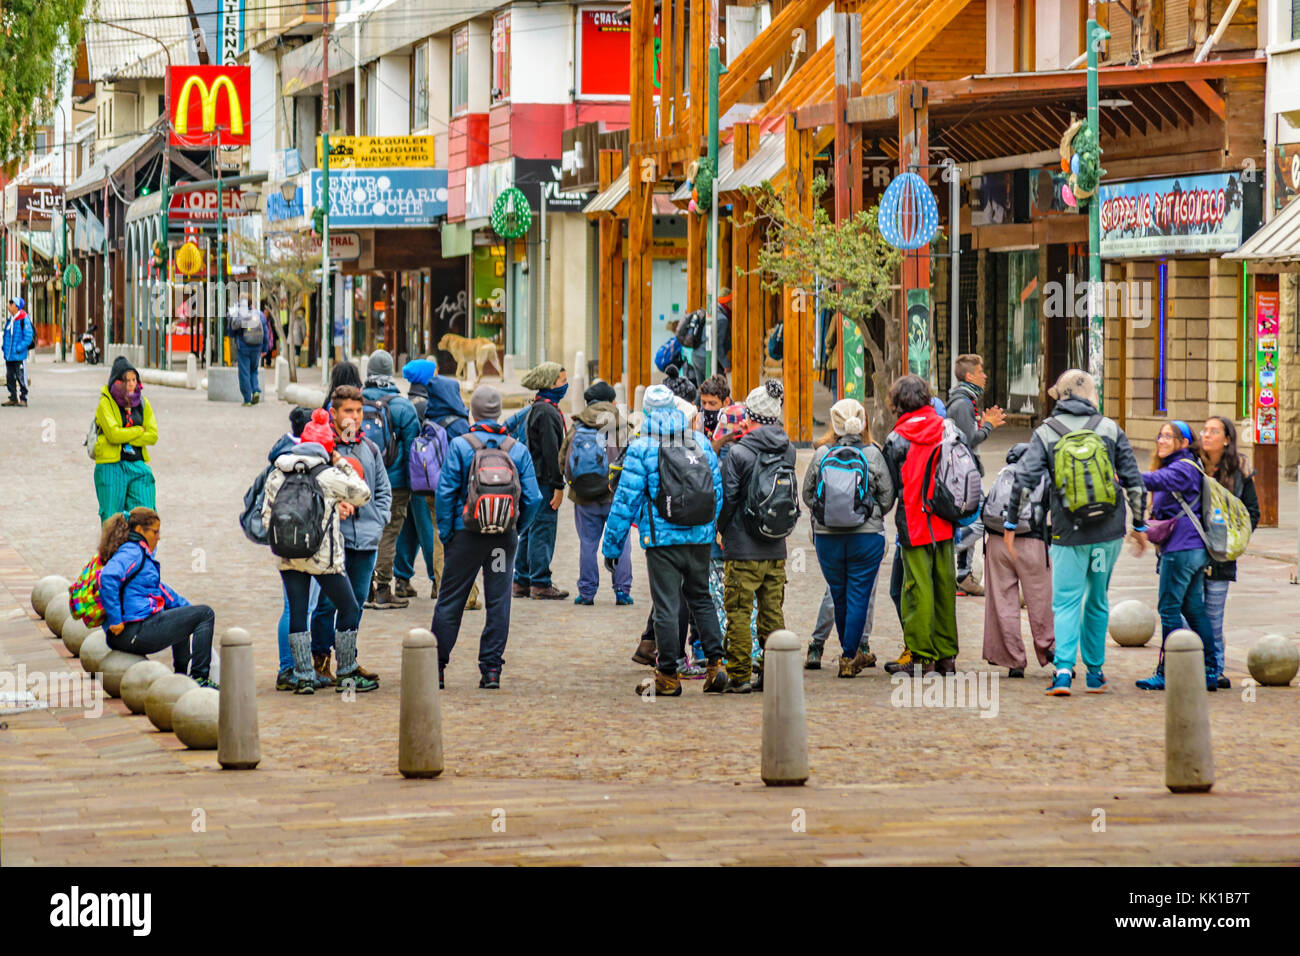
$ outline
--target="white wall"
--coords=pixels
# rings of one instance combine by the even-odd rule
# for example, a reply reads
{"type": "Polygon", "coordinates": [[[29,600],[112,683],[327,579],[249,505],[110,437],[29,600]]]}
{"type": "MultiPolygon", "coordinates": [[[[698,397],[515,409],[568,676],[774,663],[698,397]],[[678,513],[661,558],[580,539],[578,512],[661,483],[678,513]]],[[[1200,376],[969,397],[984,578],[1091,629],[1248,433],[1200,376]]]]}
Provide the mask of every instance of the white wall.
{"type": "Polygon", "coordinates": [[[1013,72],[1015,60],[1014,33],[1014,0],[988,0],[986,7],[986,72],[992,74],[1013,72]]]}
{"type": "Polygon", "coordinates": [[[248,52],[251,71],[251,142],[249,154],[249,169],[258,171],[269,170],[270,157],[277,147],[277,131],[282,121],[282,112],[278,107],[279,98],[276,61],[273,55],[260,53],[251,48],[248,52]]]}
{"type": "Polygon", "coordinates": [[[410,134],[410,57],[405,55],[382,56],[375,66],[375,83],[373,87],[377,95],[376,123],[375,136],[401,136],[410,134]]]}
{"type": "Polygon", "coordinates": [[[436,136],[435,144],[436,166],[445,168],[449,162],[448,145],[448,127],[450,120],[450,34],[446,34],[428,39],[429,93],[430,132],[436,136]]]}
{"type": "Polygon", "coordinates": [[[574,86],[575,26],[575,7],[565,4],[541,6],[517,4],[511,7],[511,99],[518,102],[539,103],[568,103],[571,98],[570,91],[574,86]]]}
{"type": "Polygon", "coordinates": [[[490,107],[491,69],[492,60],[491,39],[491,18],[481,18],[469,22],[469,60],[468,85],[469,101],[468,112],[473,113],[486,113],[490,107]]]}
{"type": "Polygon", "coordinates": [[[582,214],[547,212],[550,266],[548,276],[549,323],[543,358],[559,362],[572,371],[576,351],[583,350],[591,358],[588,345],[588,222],[582,214]]]}
{"type": "Polygon", "coordinates": [[[1065,69],[1081,52],[1078,21],[1080,0],[1037,0],[1035,12],[1035,54],[1037,71],[1065,69]]]}

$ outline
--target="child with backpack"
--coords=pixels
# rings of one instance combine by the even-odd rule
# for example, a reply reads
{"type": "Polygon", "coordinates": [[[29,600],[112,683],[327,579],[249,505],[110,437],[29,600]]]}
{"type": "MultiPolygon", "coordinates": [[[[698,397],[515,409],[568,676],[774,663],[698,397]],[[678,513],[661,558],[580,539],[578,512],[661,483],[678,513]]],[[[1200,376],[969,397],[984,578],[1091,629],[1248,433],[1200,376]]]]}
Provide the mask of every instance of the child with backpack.
{"type": "MultiPolygon", "coordinates": [[[[542,503],[532,524],[521,531],[512,592],[513,596],[547,600],[560,600],[569,597],[568,591],[555,588],[552,583],[551,562],[554,554],[559,506],[563,499],[565,480],[559,454],[566,430],[565,417],[558,404],[568,392],[567,371],[556,362],[543,362],[526,373],[521,380],[522,387],[537,392],[522,418],[523,434],[521,439],[530,453],[542,503]]],[[[511,420],[512,424],[520,420],[517,413],[511,420]]]]}
{"type": "MultiPolygon", "coordinates": [[[[626,429],[615,401],[614,388],[606,382],[597,380],[584,393],[585,408],[575,416],[561,446],[559,457],[568,489],[568,495],[574,504],[574,518],[580,544],[578,590],[574,604],[592,606],[599,583],[599,549],[613,497],[608,480],[611,461],[616,461],[620,452],[619,441],[626,429]]],[[[632,605],[631,541],[626,541],[612,574],[616,605],[632,605]]]]}
{"type": "Polygon", "coordinates": [[[290,604],[290,630],[288,641],[293,659],[295,694],[314,694],[316,683],[308,616],[310,586],[313,579],[337,610],[335,642],[336,676],[339,691],[358,683],[357,632],[361,612],[345,570],[345,546],[339,521],[370,500],[370,489],[345,458],[337,452],[330,417],[323,409],[316,409],[296,446],[277,457],[274,470],[267,476],[262,514],[272,553],[279,557],[279,570],[290,604]]]}
{"type": "Polygon", "coordinates": [[[458,636],[467,596],[481,569],[486,618],[479,645],[480,689],[499,689],[509,628],[512,592],[511,577],[520,540],[544,503],[537,485],[530,450],[510,436],[506,427],[500,423],[501,395],[493,386],[481,385],[471,395],[470,410],[475,422],[467,433],[451,440],[434,501],[438,527],[445,549],[444,573],[431,626],[438,645],[440,683],[458,636]]]}
{"type": "Polygon", "coordinates": [[[983,646],[984,658],[992,665],[1009,667],[1008,678],[1023,678],[1027,660],[1021,631],[1020,594],[1024,595],[1036,656],[1041,667],[1051,665],[1055,642],[1053,622],[1051,573],[1046,544],[1047,524],[1047,475],[1043,476],[1021,507],[1017,520],[1015,558],[1009,553],[1003,540],[1005,515],[1015,481],[1015,465],[1030,447],[1027,443],[1019,443],[1007,452],[1005,468],[999,471],[985,501],[982,512],[987,535],[985,546],[986,601],[983,646]]]}
{"type": "Polygon", "coordinates": [[[880,450],[872,443],[866,410],[856,399],[841,399],[829,409],[835,441],[817,450],[804,477],[803,499],[811,511],[815,551],[833,603],[835,627],[841,644],[840,678],[853,678],[875,661],[864,641],[871,603],[885,547],[884,517],[894,503],[895,490],[890,471],[880,450]]]}
{"type": "Polygon", "coordinates": [[[769,380],[746,396],[747,415],[754,427],[735,443],[720,469],[724,502],[717,520],[725,566],[725,590],[728,693],[746,693],[763,687],[761,661],[755,676],[752,659],[751,617],[757,600],[757,639],[761,649],[770,634],[785,627],[783,608],[785,585],[786,538],[793,530],[800,514],[795,464],[795,451],[781,424],[783,387],[778,380],[769,380]]]}

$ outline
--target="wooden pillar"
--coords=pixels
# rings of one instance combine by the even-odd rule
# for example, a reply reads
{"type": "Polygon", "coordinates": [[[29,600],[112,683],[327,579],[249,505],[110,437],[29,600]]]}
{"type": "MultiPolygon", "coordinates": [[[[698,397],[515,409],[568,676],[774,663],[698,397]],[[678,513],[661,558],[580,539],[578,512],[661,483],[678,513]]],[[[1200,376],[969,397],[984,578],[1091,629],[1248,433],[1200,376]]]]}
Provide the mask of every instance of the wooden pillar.
{"type": "MultiPolygon", "coordinates": [[[[834,102],[835,106],[833,167],[835,223],[842,223],[852,219],[862,206],[862,155],[860,126],[847,122],[847,99],[861,94],[861,27],[859,14],[838,12],[834,14],[834,102]]],[[[845,338],[843,315],[837,314],[832,321],[839,324],[835,331],[835,346],[837,353],[837,399],[846,395],[845,384],[849,366],[844,353],[845,338]]]]}
{"type": "MultiPolygon", "coordinates": [[[[683,130],[693,155],[698,156],[703,146],[707,105],[707,83],[708,43],[706,14],[708,9],[708,0],[690,0],[689,61],[688,91],[689,107],[679,126],[683,130]]],[[[687,311],[704,308],[706,296],[705,290],[708,223],[707,210],[701,214],[688,214],[687,259],[687,311]]]]}
{"type": "MultiPolygon", "coordinates": [[[[755,208],[752,201],[739,192],[732,199],[732,265],[730,286],[732,291],[731,347],[731,382],[734,396],[738,401],[761,381],[764,342],[763,313],[763,297],[760,278],[757,274],[748,274],[758,268],[758,249],[761,242],[760,227],[739,225],[755,208]]],[[[757,123],[737,123],[734,127],[733,153],[734,169],[739,170],[757,151],[761,130],[757,123]]]]}
{"type": "MultiPolygon", "coordinates": [[[[912,170],[928,181],[928,98],[926,86],[909,80],[900,82],[898,94],[899,144],[899,174],[912,170]]],[[[926,292],[927,306],[926,326],[928,330],[928,294],[930,287],[930,266],[928,245],[917,250],[904,250],[903,255],[901,300],[899,313],[902,362],[902,373],[906,374],[911,370],[908,355],[908,327],[909,293],[922,290],[926,292]]],[[[918,369],[921,376],[928,379],[930,368],[918,369]]]]}
{"type": "Polygon", "coordinates": [[[705,303],[705,285],[708,219],[705,215],[687,212],[687,287],[686,308],[688,312],[703,307],[705,303]]]}
{"type": "MultiPolygon", "coordinates": [[[[622,219],[612,215],[603,215],[599,221],[599,291],[598,314],[599,348],[598,354],[599,374],[606,381],[612,384],[621,380],[623,373],[623,343],[624,339],[623,318],[623,254],[622,219]]],[[[621,172],[622,154],[620,150],[601,150],[598,159],[600,191],[605,192],[621,172]]]]}
{"type": "Polygon", "coordinates": [[[654,183],[658,179],[657,158],[643,153],[637,149],[655,138],[652,108],[653,80],[652,71],[654,0],[633,0],[631,16],[631,72],[629,134],[631,165],[629,181],[627,337],[628,341],[628,388],[650,384],[651,356],[652,265],[651,244],[653,226],[652,199],[654,183]]]}
{"type": "MultiPolygon", "coordinates": [[[[784,351],[783,374],[785,390],[785,422],[788,435],[795,442],[810,443],[813,439],[812,405],[813,365],[815,354],[815,313],[811,288],[787,286],[783,293],[784,351]]],[[[811,189],[813,177],[813,131],[796,129],[794,114],[787,114],[785,122],[785,142],[787,189],[786,195],[787,207],[791,213],[811,220],[813,207],[811,189]]]]}

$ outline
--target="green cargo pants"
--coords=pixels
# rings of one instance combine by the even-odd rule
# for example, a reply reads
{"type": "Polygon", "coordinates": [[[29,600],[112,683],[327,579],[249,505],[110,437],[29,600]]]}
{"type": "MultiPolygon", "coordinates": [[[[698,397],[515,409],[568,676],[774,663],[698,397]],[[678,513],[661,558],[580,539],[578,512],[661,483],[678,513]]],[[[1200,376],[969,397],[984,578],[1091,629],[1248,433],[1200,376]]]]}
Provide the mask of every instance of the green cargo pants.
{"type": "Polygon", "coordinates": [[[901,546],[904,575],[901,602],[901,612],[905,645],[915,657],[931,660],[957,656],[958,644],[955,606],[956,584],[954,546],[951,539],[934,545],[901,546]]]}
{"type": "Polygon", "coordinates": [[[773,632],[784,628],[783,604],[786,579],[785,564],[783,560],[747,560],[725,561],[724,602],[727,618],[726,634],[727,670],[731,683],[743,683],[752,677],[752,660],[751,613],[757,597],[757,635],[760,647],[765,647],[766,638],[773,632]]]}

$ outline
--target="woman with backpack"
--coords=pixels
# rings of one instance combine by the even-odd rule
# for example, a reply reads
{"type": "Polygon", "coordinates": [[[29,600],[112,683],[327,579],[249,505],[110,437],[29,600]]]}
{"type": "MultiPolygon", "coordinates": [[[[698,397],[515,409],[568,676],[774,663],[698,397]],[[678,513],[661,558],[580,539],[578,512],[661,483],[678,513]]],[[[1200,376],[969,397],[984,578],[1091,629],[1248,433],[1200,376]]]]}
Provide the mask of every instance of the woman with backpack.
{"type": "Polygon", "coordinates": [[[99,576],[99,600],[104,612],[104,631],[110,649],[145,656],[172,647],[174,672],[191,676],[200,687],[217,688],[209,677],[212,638],[215,620],[213,609],[205,605],[193,605],[162,582],[159,562],[155,556],[160,536],[160,518],[152,508],[136,507],[132,511],[114,514],[104,522],[97,554],[103,566],[99,576]]]}
{"type": "Polygon", "coordinates": [[[1186,422],[1173,420],[1163,423],[1158,433],[1150,470],[1141,474],[1144,486],[1153,493],[1147,536],[1158,548],[1158,607],[1162,628],[1160,656],[1154,675],[1135,682],[1138,689],[1165,690],[1164,645],[1170,633],[1183,627],[1184,618],[1203,641],[1207,691],[1218,690],[1218,673],[1215,661],[1214,629],[1205,608],[1203,574],[1209,562],[1208,553],[1196,523],[1188,513],[1199,515],[1203,473],[1199,461],[1199,444],[1186,422]]]}
{"type": "Polygon", "coordinates": [[[308,617],[309,590],[313,578],[337,611],[335,642],[337,688],[344,689],[348,680],[358,685],[357,632],[361,612],[345,570],[345,546],[339,521],[370,501],[370,490],[348,461],[337,453],[329,414],[317,408],[296,446],[280,455],[266,480],[263,519],[273,553],[278,556],[280,573],[290,603],[290,631],[288,639],[294,663],[295,694],[313,694],[316,684],[308,617]]]}
{"type": "MultiPolygon", "coordinates": [[[[1224,416],[1212,416],[1206,420],[1200,435],[1200,456],[1206,472],[1243,503],[1250,518],[1251,531],[1258,527],[1260,511],[1254,480],[1254,473],[1245,457],[1238,453],[1236,428],[1231,419],[1224,416]]],[[[1225,676],[1224,614],[1229,587],[1236,578],[1236,561],[1219,562],[1211,559],[1206,575],[1204,600],[1206,611],[1214,630],[1217,684],[1220,689],[1230,689],[1230,680],[1225,676]]]]}
{"type": "Polygon", "coordinates": [[[93,446],[94,480],[101,525],[113,515],[136,507],[153,508],[156,503],[155,481],[150,467],[147,447],[157,443],[158,435],[156,420],[150,401],[142,396],[142,387],[138,372],[125,357],[119,356],[113,362],[108,383],[101,391],[94,422],[96,435],[93,446]]]}
{"type": "Polygon", "coordinates": [[[815,549],[834,604],[835,624],[842,648],[838,677],[851,679],[874,662],[862,642],[868,614],[868,607],[885,550],[884,517],[895,501],[895,487],[882,451],[873,446],[865,408],[854,399],[842,399],[829,409],[834,441],[815,454],[804,478],[802,497],[811,512],[815,549]]]}

